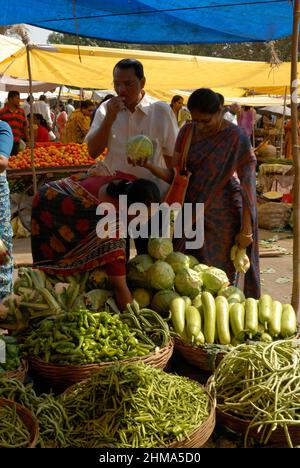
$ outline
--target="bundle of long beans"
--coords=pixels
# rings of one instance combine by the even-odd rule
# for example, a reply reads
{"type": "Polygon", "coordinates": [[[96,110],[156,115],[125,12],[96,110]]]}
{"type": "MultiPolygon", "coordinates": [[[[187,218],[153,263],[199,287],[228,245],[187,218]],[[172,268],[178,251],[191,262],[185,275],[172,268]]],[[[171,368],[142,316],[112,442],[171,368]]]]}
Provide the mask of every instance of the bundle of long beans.
{"type": "Polygon", "coordinates": [[[215,375],[210,384],[210,388],[216,391],[217,407],[223,412],[250,421],[245,437],[244,443],[246,447],[250,428],[256,428],[261,434],[260,442],[266,444],[277,427],[283,427],[289,448],[293,446],[289,431],[290,426],[300,426],[300,340],[281,340],[269,344],[265,343],[258,343],[254,345],[241,344],[228,353],[217,368],[215,375]]]}

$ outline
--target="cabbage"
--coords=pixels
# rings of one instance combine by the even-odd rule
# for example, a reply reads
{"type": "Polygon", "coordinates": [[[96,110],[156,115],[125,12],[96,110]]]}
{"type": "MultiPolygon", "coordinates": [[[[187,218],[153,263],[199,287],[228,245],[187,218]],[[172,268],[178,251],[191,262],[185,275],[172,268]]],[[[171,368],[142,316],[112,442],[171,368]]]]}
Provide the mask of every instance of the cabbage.
{"type": "Polygon", "coordinates": [[[189,267],[189,261],[188,257],[184,254],[180,252],[172,252],[167,256],[166,261],[166,262],[170,264],[173,269],[174,272],[176,273],[185,268],[185,269],[189,267]]]}
{"type": "Polygon", "coordinates": [[[216,294],[222,287],[229,285],[229,281],[227,276],[225,272],[222,270],[214,267],[210,267],[206,269],[205,269],[202,274],[203,283],[205,290],[211,292],[212,294],[216,294]]]}
{"type": "Polygon", "coordinates": [[[140,159],[151,158],[153,154],[153,144],[151,140],[147,136],[143,135],[136,135],[129,138],[127,142],[126,149],[126,153],[130,158],[132,160],[136,161],[140,159]]]}
{"type": "Polygon", "coordinates": [[[143,288],[136,288],[132,293],[133,298],[136,300],[140,307],[141,308],[147,307],[150,304],[151,300],[151,295],[149,291],[143,288]]]}
{"type": "Polygon", "coordinates": [[[158,260],[151,266],[147,272],[148,280],[152,288],[157,290],[170,289],[173,287],[175,275],[171,266],[167,263],[163,261],[158,260]]]}
{"type": "Polygon", "coordinates": [[[94,311],[98,311],[102,309],[108,299],[108,298],[112,296],[112,292],[102,289],[95,289],[90,291],[83,295],[84,302],[87,308],[94,311]]]}
{"type": "Polygon", "coordinates": [[[228,300],[231,296],[235,296],[237,298],[237,302],[239,302],[241,303],[245,301],[245,296],[242,290],[234,286],[228,286],[221,288],[218,292],[218,296],[223,296],[227,298],[228,300]]]}
{"type": "Polygon", "coordinates": [[[182,270],[176,274],[175,281],[175,287],[177,291],[182,295],[188,296],[193,299],[201,292],[202,281],[199,273],[189,268],[188,269],[182,270]]]}
{"type": "Polygon", "coordinates": [[[149,255],[154,258],[160,260],[164,260],[172,251],[173,253],[173,245],[171,240],[167,238],[150,238],[148,242],[148,247],[147,245],[149,255]]]}
{"type": "Polygon", "coordinates": [[[162,315],[166,317],[168,315],[171,301],[175,298],[180,296],[174,291],[172,290],[160,290],[153,296],[151,304],[151,308],[162,315]]]}
{"type": "Polygon", "coordinates": [[[209,268],[208,266],[204,264],[199,263],[193,267],[194,270],[201,273],[205,270],[209,268]]]}
{"type": "Polygon", "coordinates": [[[199,263],[199,261],[192,255],[187,255],[187,256],[189,259],[189,268],[192,268],[193,269],[195,265],[198,265],[199,263]]]}
{"type": "Polygon", "coordinates": [[[128,281],[132,286],[136,287],[147,288],[148,284],[147,271],[153,263],[152,259],[149,255],[145,254],[141,254],[136,256],[130,260],[127,265],[127,277],[128,281]]]}

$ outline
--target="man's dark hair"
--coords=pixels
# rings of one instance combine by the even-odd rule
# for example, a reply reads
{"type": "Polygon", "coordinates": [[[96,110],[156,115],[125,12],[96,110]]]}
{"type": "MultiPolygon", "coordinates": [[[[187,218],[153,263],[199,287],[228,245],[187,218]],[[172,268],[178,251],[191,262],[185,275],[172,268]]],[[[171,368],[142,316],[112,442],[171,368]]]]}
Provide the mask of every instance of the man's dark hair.
{"type": "Polygon", "coordinates": [[[69,98],[67,101],[67,103],[73,105],[74,101],[72,98],[69,98]]]}
{"type": "Polygon", "coordinates": [[[9,91],[8,94],[8,100],[17,96],[19,97],[20,95],[19,91],[11,90],[13,91],[9,91]]]}
{"type": "Polygon", "coordinates": [[[121,59],[114,67],[113,72],[114,72],[116,68],[121,69],[128,69],[133,68],[136,76],[140,80],[145,77],[144,76],[144,72],[142,63],[135,59],[121,59]]]}
{"type": "Polygon", "coordinates": [[[42,101],[46,101],[47,99],[46,95],[42,94],[41,96],[40,94],[39,100],[42,101]]]}
{"type": "Polygon", "coordinates": [[[93,103],[91,100],[84,100],[86,101],[81,101],[80,106],[81,109],[86,109],[95,105],[93,103]]]}

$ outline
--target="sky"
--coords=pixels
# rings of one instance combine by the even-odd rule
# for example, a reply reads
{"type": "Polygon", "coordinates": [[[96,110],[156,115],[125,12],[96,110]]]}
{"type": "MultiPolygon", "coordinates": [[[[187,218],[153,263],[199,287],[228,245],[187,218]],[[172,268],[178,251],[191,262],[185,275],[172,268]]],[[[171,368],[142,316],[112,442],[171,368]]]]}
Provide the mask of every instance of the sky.
{"type": "Polygon", "coordinates": [[[30,36],[32,42],[36,44],[45,44],[47,43],[47,39],[49,35],[52,31],[40,28],[34,27],[35,26],[26,25],[27,28],[29,32],[29,36],[30,36]]]}

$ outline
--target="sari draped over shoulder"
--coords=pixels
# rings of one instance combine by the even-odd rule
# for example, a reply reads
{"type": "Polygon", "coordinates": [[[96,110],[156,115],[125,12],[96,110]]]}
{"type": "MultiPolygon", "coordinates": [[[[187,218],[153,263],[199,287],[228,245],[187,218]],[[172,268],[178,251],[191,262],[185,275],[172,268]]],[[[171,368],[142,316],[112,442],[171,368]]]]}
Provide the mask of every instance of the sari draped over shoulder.
{"type": "MultiPolygon", "coordinates": [[[[247,253],[250,259],[251,266],[245,276],[244,289],[246,296],[257,298],[260,294],[257,212],[256,207],[256,159],[248,138],[241,128],[229,123],[226,127],[214,136],[197,141],[192,141],[189,151],[187,163],[187,169],[192,173],[185,200],[186,203],[204,203],[204,245],[200,250],[194,251],[185,249],[186,238],[174,239],[175,249],[195,255],[200,262],[223,269],[227,274],[232,283],[235,279],[235,272],[233,264],[230,258],[230,250],[235,241],[235,236],[241,231],[242,217],[242,207],[244,202],[249,208],[252,222],[253,242],[247,249],[247,253]]],[[[176,144],[176,150],[179,150],[184,129],[180,131],[176,144]]]]}
{"type": "Polygon", "coordinates": [[[86,271],[113,264],[118,271],[114,271],[116,277],[125,274],[126,250],[126,239],[119,237],[118,211],[116,218],[116,235],[112,238],[100,239],[95,229],[100,218],[96,214],[96,210],[100,202],[96,195],[102,186],[114,180],[127,179],[135,179],[131,176],[120,172],[113,176],[95,176],[84,179],[75,176],[45,184],[38,192],[33,199],[32,218],[32,252],[34,265],[51,274],[71,275],[78,272],[86,271]]]}

